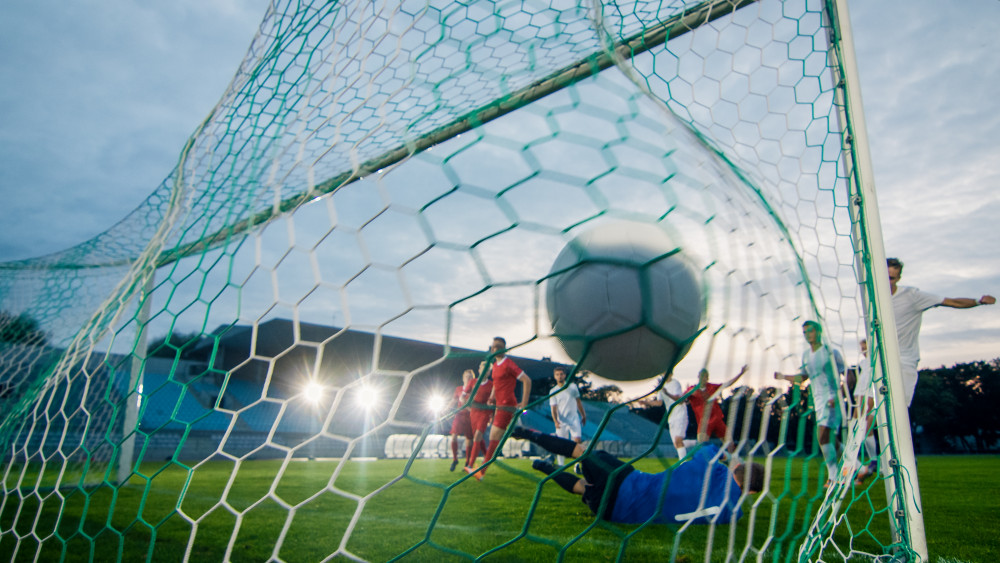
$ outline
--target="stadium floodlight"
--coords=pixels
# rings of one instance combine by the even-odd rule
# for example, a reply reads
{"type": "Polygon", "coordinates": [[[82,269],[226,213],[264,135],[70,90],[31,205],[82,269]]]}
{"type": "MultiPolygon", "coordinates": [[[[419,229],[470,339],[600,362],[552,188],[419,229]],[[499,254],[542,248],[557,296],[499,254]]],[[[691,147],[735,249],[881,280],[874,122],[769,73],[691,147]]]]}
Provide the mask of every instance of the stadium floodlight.
{"type": "Polygon", "coordinates": [[[379,391],[375,386],[368,384],[364,384],[358,389],[356,396],[356,400],[359,405],[366,410],[371,410],[380,402],[380,395],[379,391]]]}
{"type": "Polygon", "coordinates": [[[306,401],[314,406],[319,404],[322,400],[326,390],[324,385],[314,380],[309,380],[303,388],[302,393],[306,401]]]}
{"type": "Polygon", "coordinates": [[[444,412],[448,405],[448,400],[444,395],[437,391],[433,391],[429,396],[427,400],[427,408],[435,418],[439,417],[444,412]]]}

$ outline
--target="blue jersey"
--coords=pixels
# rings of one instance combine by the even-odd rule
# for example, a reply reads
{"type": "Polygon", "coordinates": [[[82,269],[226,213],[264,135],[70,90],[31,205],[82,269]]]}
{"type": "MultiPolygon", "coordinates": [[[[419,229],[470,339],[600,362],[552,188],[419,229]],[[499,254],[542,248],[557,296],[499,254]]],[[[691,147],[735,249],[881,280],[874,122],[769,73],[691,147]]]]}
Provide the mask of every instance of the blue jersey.
{"type": "Polygon", "coordinates": [[[691,459],[670,470],[655,474],[633,471],[623,480],[619,488],[611,520],[620,523],[644,523],[655,514],[654,522],[666,524],[682,524],[689,521],[698,524],[734,522],[743,515],[737,504],[742,492],[726,465],[712,460],[719,454],[719,447],[709,444],[699,449],[691,459]],[[702,503],[702,494],[707,482],[707,491],[702,503]]]}

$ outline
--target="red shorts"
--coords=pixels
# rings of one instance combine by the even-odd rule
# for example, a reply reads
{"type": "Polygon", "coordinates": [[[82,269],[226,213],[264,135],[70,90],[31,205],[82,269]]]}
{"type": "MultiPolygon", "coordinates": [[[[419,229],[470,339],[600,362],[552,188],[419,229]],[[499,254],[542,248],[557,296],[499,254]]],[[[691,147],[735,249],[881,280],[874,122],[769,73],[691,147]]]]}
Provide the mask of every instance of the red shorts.
{"type": "Polygon", "coordinates": [[[495,412],[492,425],[506,430],[512,420],[517,409],[517,405],[503,406],[498,405],[495,412]]]}
{"type": "Polygon", "coordinates": [[[709,438],[716,437],[714,438],[725,439],[727,427],[724,421],[720,418],[711,418],[705,430],[709,438]]]}
{"type": "Polygon", "coordinates": [[[463,409],[454,416],[451,427],[451,435],[463,435],[470,438],[473,436],[473,432],[469,410],[470,409],[463,409]]]}
{"type": "Polygon", "coordinates": [[[472,407],[470,410],[471,427],[474,432],[480,432],[485,433],[489,425],[490,420],[493,414],[493,408],[487,409],[472,407]]]}

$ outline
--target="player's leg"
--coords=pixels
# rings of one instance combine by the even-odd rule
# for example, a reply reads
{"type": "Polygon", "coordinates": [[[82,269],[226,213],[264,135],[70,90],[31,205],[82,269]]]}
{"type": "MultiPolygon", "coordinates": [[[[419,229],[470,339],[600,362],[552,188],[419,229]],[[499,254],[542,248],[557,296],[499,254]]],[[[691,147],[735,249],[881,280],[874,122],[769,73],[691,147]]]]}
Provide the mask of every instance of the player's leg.
{"type": "Polygon", "coordinates": [[[451,434],[451,448],[453,456],[453,459],[450,467],[450,471],[454,471],[458,463],[458,439],[459,435],[456,431],[451,434]]]}
{"type": "MultiPolygon", "coordinates": [[[[500,444],[502,438],[514,416],[513,407],[505,406],[507,407],[498,406],[494,413],[492,425],[490,429],[489,443],[484,462],[490,461],[494,456],[500,444]]],[[[481,480],[488,468],[484,467],[475,473],[475,477],[481,480]]]]}
{"type": "MultiPolygon", "coordinates": [[[[568,492],[581,495],[583,501],[595,514],[599,514],[602,502],[607,497],[602,517],[610,520],[616,500],[618,489],[621,483],[634,469],[621,460],[602,450],[598,450],[580,461],[585,476],[581,479],[564,472],[558,472],[556,467],[546,461],[536,460],[532,467],[551,476],[553,480],[568,492]]],[[[555,436],[534,432],[533,438],[548,437],[559,440],[570,441],[555,436]]],[[[581,455],[583,447],[578,445],[581,455]]]]}
{"type": "MultiPolygon", "coordinates": [[[[573,441],[577,444],[581,444],[582,440],[582,434],[579,419],[563,422],[557,430],[557,436],[569,439],[573,441]]],[[[564,455],[557,455],[557,465],[564,465],[566,459],[564,455]]]]}
{"type": "Polygon", "coordinates": [[[675,407],[668,420],[668,427],[675,449],[677,450],[679,459],[683,459],[687,454],[687,449],[684,442],[688,424],[688,420],[686,410],[682,404],[675,407]]]}
{"type": "MultiPolygon", "coordinates": [[[[559,426],[555,430],[555,435],[561,438],[571,439],[571,434],[570,429],[568,424],[562,421],[559,426]]],[[[565,456],[560,455],[556,455],[556,465],[563,465],[565,462],[565,456]]]]}
{"type": "Polygon", "coordinates": [[[586,489],[586,482],[582,479],[570,473],[557,471],[557,467],[550,462],[542,459],[533,461],[532,468],[547,475],[552,475],[552,480],[565,490],[574,494],[583,495],[586,489]]]}
{"type": "Polygon", "coordinates": [[[866,397],[867,407],[866,414],[866,434],[868,434],[864,442],[864,446],[868,460],[867,464],[861,467],[855,481],[855,486],[862,486],[866,479],[877,473],[878,467],[878,447],[875,436],[873,423],[874,415],[874,398],[870,397],[866,397]]]}
{"type": "Polygon", "coordinates": [[[466,472],[475,466],[475,462],[480,453],[485,453],[485,449],[482,445],[484,436],[487,429],[491,414],[490,410],[473,408],[471,412],[471,424],[473,432],[473,441],[470,448],[466,463],[466,472]]]}
{"type": "Polygon", "coordinates": [[[573,440],[559,437],[553,434],[547,434],[521,427],[515,427],[512,432],[513,437],[527,440],[554,454],[569,457],[576,458],[582,455],[584,451],[582,444],[573,441],[573,440]]]}
{"type": "Polygon", "coordinates": [[[835,445],[832,441],[830,437],[835,436],[840,426],[840,411],[836,403],[825,405],[817,411],[817,439],[826,465],[828,476],[828,481],[833,479],[837,472],[837,454],[835,445]]]}

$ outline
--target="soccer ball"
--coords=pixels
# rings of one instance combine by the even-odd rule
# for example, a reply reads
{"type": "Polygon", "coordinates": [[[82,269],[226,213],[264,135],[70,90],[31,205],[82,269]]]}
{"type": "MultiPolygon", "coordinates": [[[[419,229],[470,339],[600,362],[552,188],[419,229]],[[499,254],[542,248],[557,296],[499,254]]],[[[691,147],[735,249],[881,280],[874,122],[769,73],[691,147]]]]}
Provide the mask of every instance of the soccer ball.
{"type": "Polygon", "coordinates": [[[547,279],[546,304],[554,335],[567,353],[580,367],[605,378],[622,381],[642,380],[670,371],[685,355],[700,332],[705,305],[700,277],[663,230],[652,224],[629,222],[613,222],[591,229],[572,239],[556,258],[547,279]]]}

